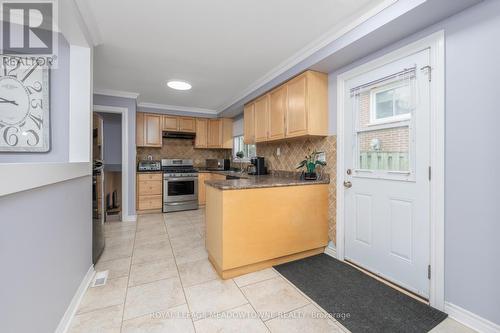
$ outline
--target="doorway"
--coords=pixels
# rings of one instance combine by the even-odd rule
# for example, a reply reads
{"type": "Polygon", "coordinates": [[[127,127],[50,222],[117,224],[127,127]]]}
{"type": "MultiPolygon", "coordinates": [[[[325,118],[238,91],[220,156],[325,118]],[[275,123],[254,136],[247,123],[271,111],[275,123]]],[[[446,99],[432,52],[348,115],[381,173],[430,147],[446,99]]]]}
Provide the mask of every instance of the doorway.
{"type": "Polygon", "coordinates": [[[443,249],[443,187],[444,152],[441,147],[444,140],[444,106],[441,99],[444,95],[443,82],[442,33],[438,33],[341,75],[338,79],[338,172],[337,255],[339,259],[348,261],[416,294],[429,300],[431,305],[438,308],[444,308],[443,249]]]}

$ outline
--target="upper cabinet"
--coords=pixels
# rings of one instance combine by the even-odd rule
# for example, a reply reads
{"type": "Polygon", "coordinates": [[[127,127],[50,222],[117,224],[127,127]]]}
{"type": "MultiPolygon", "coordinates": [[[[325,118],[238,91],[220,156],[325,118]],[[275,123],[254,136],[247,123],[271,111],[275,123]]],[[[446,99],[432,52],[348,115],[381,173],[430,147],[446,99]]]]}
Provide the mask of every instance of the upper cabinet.
{"type": "Polygon", "coordinates": [[[251,103],[244,106],[244,143],[247,144],[254,144],[255,142],[255,103],[251,103]]]}
{"type": "Polygon", "coordinates": [[[177,116],[163,115],[163,131],[187,132],[193,133],[196,131],[195,122],[195,118],[191,117],[181,117],[177,116]]]}
{"type": "Polygon", "coordinates": [[[196,132],[195,143],[195,148],[207,148],[208,121],[209,120],[200,118],[196,118],[195,123],[196,132]]]}
{"type": "Polygon", "coordinates": [[[269,94],[268,94],[261,97],[255,101],[254,111],[255,113],[254,117],[255,119],[255,141],[260,142],[267,141],[268,136],[269,132],[269,94]]]}
{"type": "Polygon", "coordinates": [[[268,139],[274,140],[275,139],[283,139],[285,136],[285,116],[287,108],[287,86],[282,86],[275,89],[269,93],[270,108],[271,112],[269,112],[269,132],[268,139]]]}
{"type": "Polygon", "coordinates": [[[178,127],[178,117],[174,116],[163,116],[163,131],[177,131],[178,127]]]}
{"type": "Polygon", "coordinates": [[[136,115],[136,147],[162,147],[162,131],[170,131],[191,133],[195,133],[195,137],[194,144],[195,148],[205,148],[232,149],[232,132],[233,124],[232,119],[226,118],[211,119],[188,117],[155,114],[138,112],[136,115]]]}
{"type": "Polygon", "coordinates": [[[304,136],[328,136],[328,79],[327,74],[311,71],[307,71],[274,89],[265,95],[246,105],[244,117],[245,129],[245,136],[256,136],[254,142],[262,142],[304,136]],[[247,135],[247,128],[252,130],[247,135]],[[254,107],[254,115],[250,110],[254,107]]]}
{"type": "Polygon", "coordinates": [[[136,145],[144,147],[162,147],[162,115],[143,113],[137,113],[136,118],[136,145]]]}
{"type": "Polygon", "coordinates": [[[224,118],[217,119],[209,119],[207,129],[207,148],[213,148],[232,149],[232,130],[233,128],[232,119],[224,118]]]}

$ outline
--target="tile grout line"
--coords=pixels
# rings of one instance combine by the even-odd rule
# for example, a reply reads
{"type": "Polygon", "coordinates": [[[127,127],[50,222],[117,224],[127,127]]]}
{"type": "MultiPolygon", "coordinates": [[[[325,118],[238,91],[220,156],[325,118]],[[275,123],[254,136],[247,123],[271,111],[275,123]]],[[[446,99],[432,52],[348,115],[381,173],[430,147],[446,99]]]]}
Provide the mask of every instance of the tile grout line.
{"type": "Polygon", "coordinates": [[[248,298],[247,297],[244,292],[237,284],[234,280],[235,279],[232,279],[235,284],[240,291],[240,292],[247,301],[249,305],[250,305],[257,315],[259,319],[264,325],[264,326],[268,332],[271,332],[269,327],[265,324],[265,322],[261,317],[259,313],[255,308],[248,298]]]}
{"type": "Polygon", "coordinates": [[[180,274],[178,266],[176,257],[171,244],[170,235],[168,232],[168,230],[166,222],[166,215],[162,214],[163,223],[167,236],[169,243],[174,259],[174,261],[178,275],[179,280],[181,285],[181,287],[184,297],[189,313],[189,315],[194,332],[196,332],[196,328],[194,324],[194,321],[191,314],[191,309],[189,304],[187,298],[183,283],[180,274]]]}
{"type": "Polygon", "coordinates": [[[132,248],[132,255],[130,260],[128,276],[127,277],[127,282],[126,286],[125,297],[123,303],[122,317],[121,319],[120,332],[122,332],[123,328],[124,318],[124,314],[126,306],[126,302],[128,294],[129,285],[131,269],[133,260],[133,257],[135,249],[135,241],[137,233],[137,225],[138,227],[140,221],[139,217],[138,217],[135,228],[134,239],[133,237],[132,248]]]}

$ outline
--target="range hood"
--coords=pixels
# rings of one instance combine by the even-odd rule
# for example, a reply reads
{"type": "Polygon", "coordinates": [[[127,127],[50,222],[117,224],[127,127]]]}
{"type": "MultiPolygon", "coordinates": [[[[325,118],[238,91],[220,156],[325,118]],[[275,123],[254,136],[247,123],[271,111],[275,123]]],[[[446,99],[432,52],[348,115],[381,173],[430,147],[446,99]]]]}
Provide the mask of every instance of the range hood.
{"type": "Polygon", "coordinates": [[[166,131],[167,132],[163,132],[163,137],[166,138],[185,139],[191,139],[191,140],[195,138],[195,133],[176,132],[166,131]]]}

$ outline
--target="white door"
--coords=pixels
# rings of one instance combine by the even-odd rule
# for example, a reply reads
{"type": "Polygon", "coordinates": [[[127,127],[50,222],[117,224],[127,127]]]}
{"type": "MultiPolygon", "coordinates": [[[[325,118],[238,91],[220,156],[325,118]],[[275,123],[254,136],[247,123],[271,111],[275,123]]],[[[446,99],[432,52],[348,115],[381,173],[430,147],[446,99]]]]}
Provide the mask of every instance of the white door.
{"type": "Polygon", "coordinates": [[[420,52],[362,74],[346,82],[344,129],[345,193],[345,259],[350,261],[425,298],[429,297],[428,267],[430,260],[430,182],[429,177],[430,145],[429,116],[430,86],[428,69],[429,61],[429,49],[420,52]]]}

